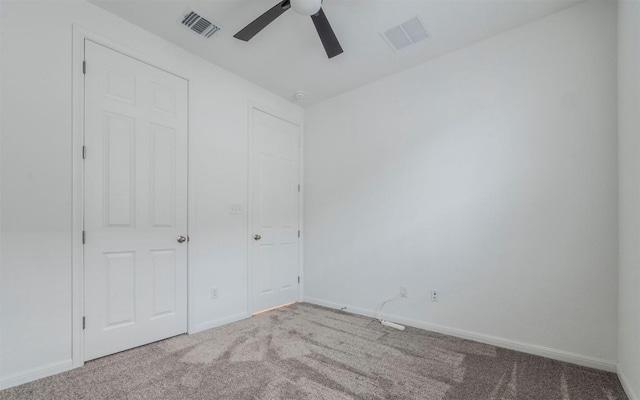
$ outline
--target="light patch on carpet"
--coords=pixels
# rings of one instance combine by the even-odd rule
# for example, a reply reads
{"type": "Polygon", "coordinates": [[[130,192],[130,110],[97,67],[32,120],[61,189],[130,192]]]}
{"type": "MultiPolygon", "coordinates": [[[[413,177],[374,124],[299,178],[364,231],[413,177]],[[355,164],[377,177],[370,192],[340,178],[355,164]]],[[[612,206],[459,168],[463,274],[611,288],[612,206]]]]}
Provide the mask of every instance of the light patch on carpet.
{"type": "Polygon", "coordinates": [[[182,362],[197,363],[209,363],[220,358],[233,344],[238,338],[222,335],[215,340],[204,342],[192,348],[187,354],[182,357],[182,362]]]}
{"type": "Polygon", "coordinates": [[[254,338],[241,343],[231,350],[231,355],[230,362],[255,362],[264,360],[266,355],[269,344],[262,338],[254,338]]]}
{"type": "Polygon", "coordinates": [[[562,400],[571,400],[569,392],[568,384],[564,372],[561,376],[561,384],[560,388],[562,397],[562,400]]]}

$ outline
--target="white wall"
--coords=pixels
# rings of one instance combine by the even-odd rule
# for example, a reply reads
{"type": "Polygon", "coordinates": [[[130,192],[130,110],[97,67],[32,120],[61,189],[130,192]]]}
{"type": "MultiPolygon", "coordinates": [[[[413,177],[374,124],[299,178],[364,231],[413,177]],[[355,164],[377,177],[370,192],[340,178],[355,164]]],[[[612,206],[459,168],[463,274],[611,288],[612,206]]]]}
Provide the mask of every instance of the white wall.
{"type": "Polygon", "coordinates": [[[620,195],[619,201],[620,231],[619,237],[620,243],[619,258],[620,262],[619,333],[619,343],[618,356],[620,377],[632,400],[640,400],[640,0],[623,0],[619,2],[618,17],[618,56],[619,156],[619,173],[620,195]]]}
{"type": "Polygon", "coordinates": [[[4,386],[69,367],[72,351],[71,319],[72,141],[72,24],[76,24],[129,48],[190,80],[190,160],[191,164],[190,253],[193,311],[190,327],[195,330],[205,329],[230,320],[247,316],[247,215],[229,215],[229,204],[240,203],[247,210],[247,138],[249,101],[264,104],[299,121],[303,114],[300,108],[84,1],[2,1],[1,106],[1,177],[2,187],[1,212],[0,379],[4,386]],[[219,287],[219,300],[209,299],[211,286],[219,287]]]}
{"type": "Polygon", "coordinates": [[[387,305],[384,310],[399,321],[610,370],[615,368],[617,342],[617,163],[616,112],[616,4],[611,2],[585,3],[306,109],[305,113],[305,298],[309,301],[370,314],[382,301],[398,294],[400,285],[408,286],[409,297],[387,305]],[[440,302],[429,302],[429,290],[440,290],[440,302]]]}

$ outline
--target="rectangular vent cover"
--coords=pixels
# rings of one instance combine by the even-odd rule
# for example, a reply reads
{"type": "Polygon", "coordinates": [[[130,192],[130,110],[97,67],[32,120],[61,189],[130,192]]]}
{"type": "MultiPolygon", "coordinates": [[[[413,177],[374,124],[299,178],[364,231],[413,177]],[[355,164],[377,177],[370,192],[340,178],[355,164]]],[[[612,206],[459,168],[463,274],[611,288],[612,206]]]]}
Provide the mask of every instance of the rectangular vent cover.
{"type": "Polygon", "coordinates": [[[419,42],[430,37],[420,17],[415,17],[382,33],[381,36],[394,51],[399,51],[411,45],[419,42]]]}
{"type": "Polygon", "coordinates": [[[181,20],[181,24],[192,31],[203,37],[208,38],[212,37],[216,33],[221,30],[221,28],[200,15],[197,11],[191,9],[186,12],[181,20]]]}

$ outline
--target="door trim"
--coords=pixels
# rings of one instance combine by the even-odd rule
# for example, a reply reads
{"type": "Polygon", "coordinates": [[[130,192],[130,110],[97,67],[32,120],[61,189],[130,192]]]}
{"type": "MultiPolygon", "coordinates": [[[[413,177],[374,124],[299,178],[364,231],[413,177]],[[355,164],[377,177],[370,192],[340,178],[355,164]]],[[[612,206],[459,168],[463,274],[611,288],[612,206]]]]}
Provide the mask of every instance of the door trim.
{"type": "MultiPolygon", "coordinates": [[[[189,92],[190,80],[184,74],[175,72],[162,66],[157,62],[138,52],[73,23],[72,48],[72,189],[72,300],[72,340],[71,369],[84,365],[84,337],[82,323],[84,312],[84,248],[82,242],[82,234],[84,223],[84,166],[82,157],[84,141],[84,76],[82,63],[84,59],[84,46],[85,40],[89,40],[100,45],[183,79],[187,82],[187,234],[189,236],[189,229],[193,224],[192,216],[193,204],[193,185],[192,162],[190,157],[189,126],[190,113],[189,102],[189,92]]],[[[187,245],[187,321],[188,333],[194,332],[192,313],[192,275],[189,261],[192,249],[187,245]]]]}
{"type": "Polygon", "coordinates": [[[253,111],[257,110],[297,126],[299,130],[299,153],[298,180],[301,186],[300,192],[298,194],[298,225],[301,233],[298,243],[298,275],[300,278],[300,283],[298,286],[298,296],[297,301],[301,302],[304,297],[303,284],[304,280],[303,255],[304,232],[303,215],[303,196],[305,188],[303,182],[303,166],[304,124],[302,118],[290,114],[271,106],[251,100],[248,106],[248,141],[247,146],[248,150],[247,191],[247,304],[247,315],[250,317],[253,313],[253,231],[253,137],[253,111]]]}

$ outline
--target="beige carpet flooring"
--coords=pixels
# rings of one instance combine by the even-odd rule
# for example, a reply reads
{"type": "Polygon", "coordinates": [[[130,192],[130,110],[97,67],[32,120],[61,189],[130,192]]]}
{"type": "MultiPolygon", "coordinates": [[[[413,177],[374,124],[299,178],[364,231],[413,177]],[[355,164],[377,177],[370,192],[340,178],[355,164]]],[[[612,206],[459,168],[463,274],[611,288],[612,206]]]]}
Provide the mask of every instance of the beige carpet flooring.
{"type": "Polygon", "coordinates": [[[191,336],[183,335],[89,362],[84,367],[0,392],[0,400],[47,399],[55,400],[78,399],[147,399],[151,400],[196,399],[337,399],[516,400],[618,400],[627,399],[615,374],[598,371],[461,339],[412,328],[402,332],[381,325],[373,319],[306,304],[298,304],[191,336]]]}

